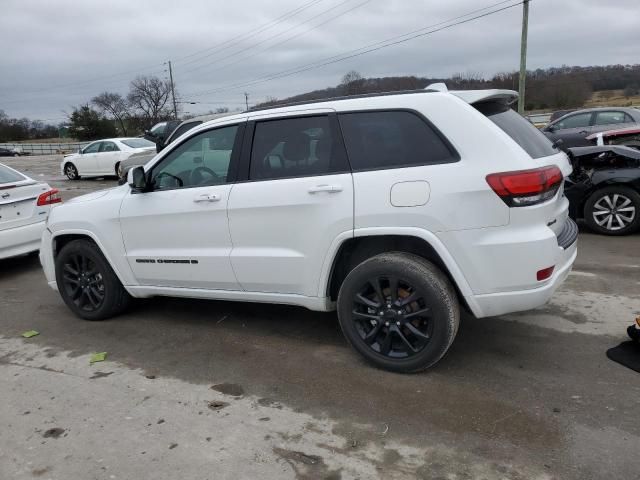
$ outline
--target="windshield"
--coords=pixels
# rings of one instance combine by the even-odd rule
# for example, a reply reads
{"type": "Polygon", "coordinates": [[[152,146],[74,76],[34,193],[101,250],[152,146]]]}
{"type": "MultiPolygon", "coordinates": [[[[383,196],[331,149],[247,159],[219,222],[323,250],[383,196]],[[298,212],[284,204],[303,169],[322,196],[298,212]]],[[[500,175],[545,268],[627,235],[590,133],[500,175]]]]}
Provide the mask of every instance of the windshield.
{"type": "Polygon", "coordinates": [[[541,132],[527,120],[507,105],[497,102],[485,102],[472,105],[482,113],[505,132],[529,154],[533,158],[539,158],[556,154],[558,151],[554,149],[552,142],[541,132]]]}
{"type": "Polygon", "coordinates": [[[19,173],[1,164],[0,165],[0,184],[13,183],[23,181],[28,178],[19,173]]]}
{"type": "Polygon", "coordinates": [[[121,143],[131,148],[142,148],[155,147],[155,144],[152,142],[143,138],[133,138],[129,139],[121,140],[121,143]]]}

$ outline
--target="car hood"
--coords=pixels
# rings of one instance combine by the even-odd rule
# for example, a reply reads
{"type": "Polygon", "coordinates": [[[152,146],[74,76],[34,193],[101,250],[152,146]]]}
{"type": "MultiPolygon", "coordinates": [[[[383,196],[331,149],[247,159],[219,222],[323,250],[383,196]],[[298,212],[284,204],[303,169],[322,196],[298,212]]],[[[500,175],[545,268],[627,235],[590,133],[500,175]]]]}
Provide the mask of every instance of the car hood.
{"type": "Polygon", "coordinates": [[[75,197],[65,202],[67,204],[74,203],[78,203],[91,201],[105,196],[118,187],[111,187],[113,188],[106,189],[75,197]]]}

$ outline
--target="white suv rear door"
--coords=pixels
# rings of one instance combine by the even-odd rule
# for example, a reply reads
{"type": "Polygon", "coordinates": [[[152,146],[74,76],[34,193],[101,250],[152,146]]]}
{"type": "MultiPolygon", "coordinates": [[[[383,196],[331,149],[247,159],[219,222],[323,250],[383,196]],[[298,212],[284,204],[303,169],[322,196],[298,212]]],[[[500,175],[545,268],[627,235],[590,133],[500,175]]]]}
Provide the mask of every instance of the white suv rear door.
{"type": "Polygon", "coordinates": [[[123,201],[120,214],[121,227],[128,262],[140,285],[211,289],[239,290],[230,262],[231,241],[227,218],[227,202],[237,170],[237,163],[244,127],[241,123],[198,132],[174,147],[147,171],[153,186],[152,191],[128,194],[123,201]]]}
{"type": "Polygon", "coordinates": [[[319,279],[325,257],[333,241],[342,234],[353,235],[353,190],[352,177],[334,114],[323,112],[275,119],[265,118],[249,122],[242,157],[240,178],[246,179],[233,185],[228,210],[232,242],[231,263],[241,286],[248,291],[317,296],[319,279]]]}

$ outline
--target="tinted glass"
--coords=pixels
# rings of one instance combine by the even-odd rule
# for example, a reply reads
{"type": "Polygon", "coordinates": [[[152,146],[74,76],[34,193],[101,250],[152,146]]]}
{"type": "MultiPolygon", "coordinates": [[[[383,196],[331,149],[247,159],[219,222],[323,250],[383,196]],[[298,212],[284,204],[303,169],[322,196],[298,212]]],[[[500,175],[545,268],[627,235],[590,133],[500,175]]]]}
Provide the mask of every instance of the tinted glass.
{"type": "Polygon", "coordinates": [[[152,142],[143,138],[133,138],[129,139],[124,139],[119,141],[131,148],[144,148],[155,147],[155,143],[152,142]]]}
{"type": "Polygon", "coordinates": [[[527,120],[515,111],[504,104],[496,102],[489,102],[473,105],[483,114],[506,133],[533,158],[538,158],[555,154],[559,151],[554,149],[551,141],[541,132],[527,120]]]}
{"type": "Polygon", "coordinates": [[[614,111],[604,111],[596,113],[595,125],[604,125],[624,123],[627,122],[624,112],[614,111]]]}
{"type": "Polygon", "coordinates": [[[201,121],[194,121],[196,122],[191,122],[180,125],[171,135],[170,137],[170,141],[172,141],[176,139],[186,132],[198,125],[202,123],[201,121]]]}
{"type": "Polygon", "coordinates": [[[238,126],[230,126],[200,133],[181,144],[171,152],[153,169],[152,178],[153,185],[156,190],[217,185],[226,183],[234,144],[238,126]]]}
{"type": "Polygon", "coordinates": [[[119,149],[115,143],[111,142],[102,142],[101,149],[100,147],[100,152],[110,152],[119,151],[119,149]]]}
{"type": "Polygon", "coordinates": [[[583,127],[587,127],[590,125],[591,113],[584,113],[580,114],[572,115],[566,118],[555,123],[556,128],[561,129],[576,128],[583,127]]]}
{"type": "Polygon", "coordinates": [[[390,111],[383,112],[349,113],[339,115],[340,123],[350,163],[354,171],[405,166],[436,164],[457,161],[457,156],[431,127],[423,119],[410,112],[390,111]]]}
{"type": "Polygon", "coordinates": [[[250,179],[257,180],[316,175],[347,170],[341,150],[335,143],[331,130],[329,118],[324,116],[256,122],[251,158],[250,173],[250,179]]]}
{"type": "Polygon", "coordinates": [[[95,143],[88,145],[82,152],[86,154],[91,153],[97,153],[99,150],[102,142],[95,142],[95,143]]]}
{"type": "Polygon", "coordinates": [[[26,180],[26,177],[10,169],[5,166],[0,164],[0,184],[20,182],[26,180]]]}

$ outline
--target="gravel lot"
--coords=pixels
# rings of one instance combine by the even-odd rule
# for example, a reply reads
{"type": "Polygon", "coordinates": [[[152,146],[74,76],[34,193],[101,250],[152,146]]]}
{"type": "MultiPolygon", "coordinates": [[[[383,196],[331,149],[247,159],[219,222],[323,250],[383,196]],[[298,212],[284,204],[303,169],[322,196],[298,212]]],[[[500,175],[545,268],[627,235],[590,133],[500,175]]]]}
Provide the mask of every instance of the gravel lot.
{"type": "MultiPolygon", "coordinates": [[[[404,479],[640,479],[640,375],[606,359],[605,350],[625,340],[624,329],[640,311],[640,236],[609,238],[581,232],[576,269],[549,305],[531,312],[479,320],[464,316],[458,337],[446,358],[433,370],[419,375],[397,375],[369,368],[344,342],[334,314],[320,314],[293,307],[158,298],[139,302],[131,312],[107,322],[85,322],[74,317],[45,282],[36,257],[24,257],[0,262],[0,478],[103,479],[290,479],[404,479]],[[90,366],[89,359],[93,352],[108,352],[107,361],[90,366]],[[41,334],[25,341],[19,334],[33,328],[41,334]]],[[[5,162],[60,189],[65,199],[115,184],[114,178],[68,182],[59,174],[59,156],[9,159],[5,162]]]]}

